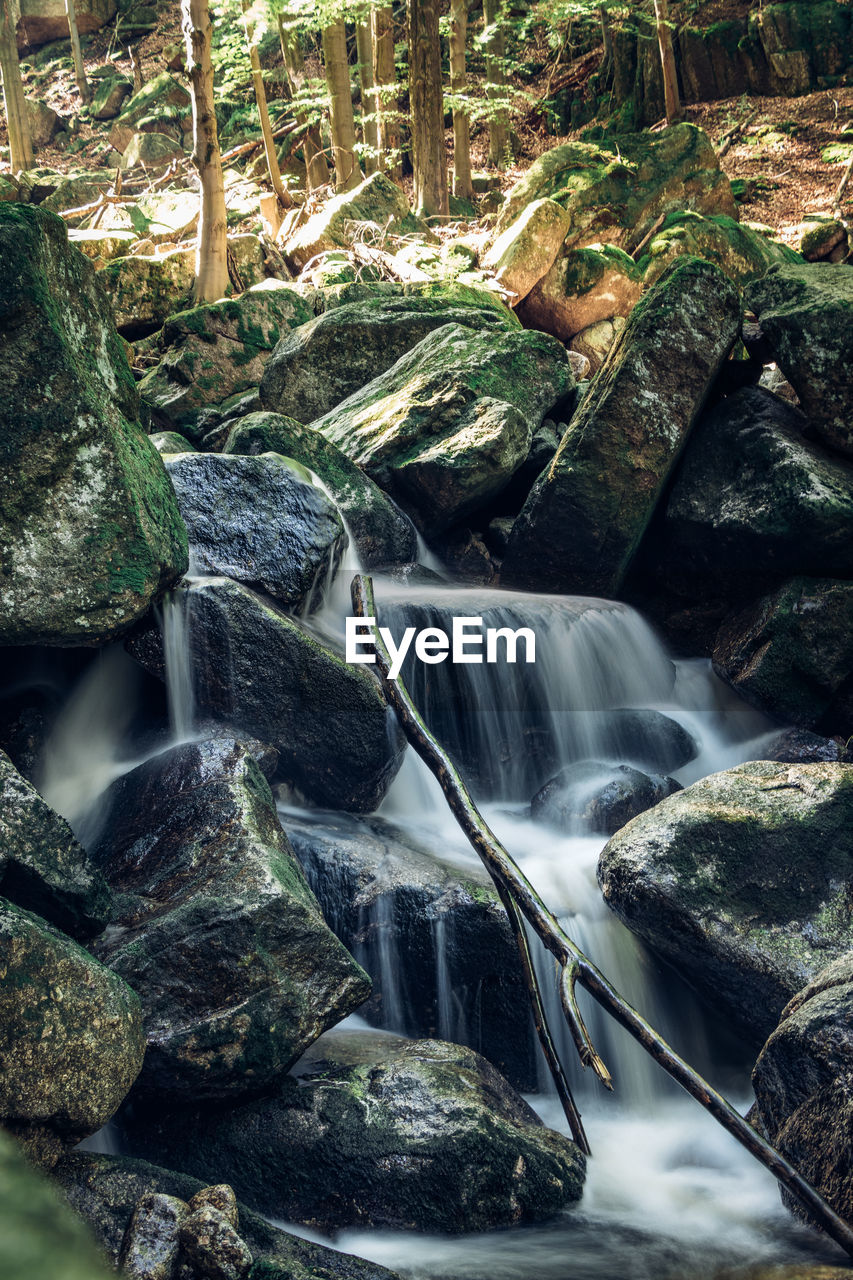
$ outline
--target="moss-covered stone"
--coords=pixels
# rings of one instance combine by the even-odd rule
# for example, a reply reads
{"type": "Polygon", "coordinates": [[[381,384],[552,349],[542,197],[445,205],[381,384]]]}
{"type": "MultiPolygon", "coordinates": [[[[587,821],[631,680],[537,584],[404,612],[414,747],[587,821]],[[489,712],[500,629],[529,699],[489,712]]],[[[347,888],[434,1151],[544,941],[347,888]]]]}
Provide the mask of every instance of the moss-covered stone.
{"type": "Polygon", "coordinates": [[[150,438],[153,445],[162,456],[184,453],[194,453],[198,451],[186,438],[175,432],[163,431],[153,433],[150,438]]]}
{"type": "Polygon", "coordinates": [[[354,540],[360,562],[366,569],[408,564],[417,559],[417,534],[411,522],[367,475],[336,446],[311,427],[277,413],[249,413],[239,420],[228,437],[223,452],[252,456],[272,452],[293,459],[316,474],[329,491],[346,524],[349,535],[354,540]]]}
{"type": "Polygon", "coordinates": [[[734,344],[741,326],[738,293],[717,267],[693,258],[680,258],[635,307],[621,335],[566,432],[554,460],[538,480],[514,526],[502,568],[503,580],[520,585],[609,597],[617,593],[714,377],[734,344]]]}
{"type": "Polygon", "coordinates": [[[94,1133],[114,1114],[140,1071],[144,1050],[139,1000],[122,979],[103,966],[88,952],[42,920],[0,898],[0,952],[4,958],[0,979],[0,1118],[21,1126],[46,1126],[71,1143],[94,1133]]]}
{"type": "Polygon", "coordinates": [[[64,820],[50,808],[34,788],[16,769],[6,754],[0,750],[0,893],[20,906],[36,912],[66,932],[85,939],[99,932],[107,925],[112,905],[111,896],[105,882],[64,820]]]}
{"type": "Polygon", "coordinates": [[[640,297],[644,287],[642,268],[623,250],[612,245],[604,244],[578,249],[570,249],[560,253],[548,272],[530,292],[519,308],[519,313],[525,323],[552,333],[567,342],[584,330],[603,321],[611,321],[618,317],[627,317],[640,297]]]}
{"type": "Polygon", "coordinates": [[[102,121],[114,119],[121,111],[125,100],[133,94],[133,86],[131,81],[120,75],[114,75],[99,79],[96,84],[91,104],[91,112],[93,119],[102,121]]]}
{"type": "Polygon", "coordinates": [[[483,266],[493,271],[498,282],[513,294],[515,302],[521,301],[549,271],[571,227],[571,218],[568,212],[554,200],[545,198],[528,203],[494,242],[483,259],[483,266]]]}
{"type": "Polygon", "coordinates": [[[154,255],[142,254],[119,257],[107,263],[99,272],[99,278],[110,300],[118,330],[143,332],[162,326],[165,320],[190,302],[195,276],[195,248],[178,248],[169,252],[154,255]]]}
{"type": "Polygon", "coordinates": [[[143,377],[139,387],[141,397],[150,406],[155,423],[165,429],[181,429],[183,423],[190,426],[204,406],[219,404],[239,392],[258,385],[270,354],[285,333],[311,319],[313,314],[298,287],[270,279],[237,297],[195,307],[171,316],[163,328],[157,345],[163,354],[159,364],[143,377]]]}
{"type": "Polygon", "coordinates": [[[153,1124],[131,1131],[132,1146],[204,1179],[215,1166],[253,1207],[268,1215],[324,1228],[356,1224],[457,1233],[545,1219],[581,1197],[585,1159],[568,1138],[549,1130],[490,1064],[471,1050],[438,1041],[410,1041],[374,1033],[343,1033],[327,1035],[310,1048],[297,1073],[273,1098],[249,1104],[209,1122],[197,1112],[158,1117],[153,1124]]]}
{"type": "Polygon", "coordinates": [[[164,71],[146,82],[125,104],[110,135],[110,144],[123,152],[133,134],[147,124],[152,128],[169,121],[188,121],[191,113],[191,100],[187,89],[169,71],[164,71]]]}
{"type": "Polygon", "coordinates": [[[96,269],[102,267],[109,261],[127,255],[137,238],[136,232],[128,230],[118,230],[110,231],[73,229],[69,233],[69,241],[94,263],[96,269]]]}
{"type": "Polygon", "coordinates": [[[454,323],[435,330],[385,372],[313,424],[394,497],[427,535],[441,532],[501,491],[528,454],[533,433],[547,412],[575,386],[565,350],[556,339],[541,333],[509,331],[486,336],[454,323]]]}
{"type": "Polygon", "coordinates": [[[840,764],[785,764],[758,761],[715,774],[674,795],[632,821],[609,841],[600,857],[599,878],[606,900],[623,921],[688,979],[712,1004],[760,1042],[772,1031],[789,999],[830,961],[848,951],[850,943],[850,899],[853,876],[853,767],[840,764]]]}
{"type": "Polygon", "coordinates": [[[403,190],[382,173],[378,172],[371,175],[354,190],[340,194],[329,201],[280,245],[285,256],[291,264],[299,268],[320,253],[349,245],[353,237],[353,223],[370,222],[387,231],[398,233],[411,229],[408,224],[412,219],[412,212],[403,190]]]}
{"type": "Polygon", "coordinates": [[[675,257],[692,254],[718,265],[728,278],[740,285],[764,274],[772,266],[782,263],[799,263],[800,256],[783,244],[760,234],[726,215],[705,216],[697,212],[679,211],[668,216],[660,230],[655,234],[638,264],[643,274],[646,288],[656,281],[675,257]]]}
{"type": "Polygon", "coordinates": [[[169,134],[152,131],[134,133],[122,154],[121,165],[122,170],[131,170],[137,167],[156,170],[162,169],[173,161],[186,157],[181,142],[169,134]]]}
{"type": "Polygon", "coordinates": [[[56,216],[25,205],[0,205],[0,315],[6,334],[4,370],[7,390],[0,409],[0,544],[0,639],[1,643],[100,644],[126,631],[187,567],[186,535],[161,459],[137,424],[138,398],[133,377],[92,265],[68,243],[66,229],[56,216]]]}

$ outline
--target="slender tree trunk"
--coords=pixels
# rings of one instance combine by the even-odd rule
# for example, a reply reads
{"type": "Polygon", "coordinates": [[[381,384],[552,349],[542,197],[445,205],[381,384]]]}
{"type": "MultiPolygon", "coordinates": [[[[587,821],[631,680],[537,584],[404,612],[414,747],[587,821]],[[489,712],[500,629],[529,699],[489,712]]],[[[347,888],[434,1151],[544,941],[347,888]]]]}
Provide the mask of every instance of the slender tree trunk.
{"type": "Polygon", "coordinates": [[[329,98],[330,122],[335,173],[335,188],[338,193],[352,189],[360,183],[361,175],[356,159],[354,122],[346,43],[345,24],[341,21],[329,25],[322,31],[322,41],[325,70],[329,98]]]}
{"type": "Polygon", "coordinates": [[[506,166],[509,152],[509,135],[508,114],[504,102],[506,94],[506,76],[504,68],[505,50],[504,34],[499,21],[501,14],[501,0],[483,0],[484,30],[486,37],[486,71],[487,95],[494,105],[489,121],[489,159],[491,164],[502,168],[506,166]]]}
{"type": "Polygon", "coordinates": [[[364,163],[365,172],[369,174],[378,171],[378,122],[376,96],[374,89],[373,46],[371,23],[367,20],[357,25],[356,34],[361,92],[362,114],[362,140],[365,148],[364,163]]]}
{"type": "Polygon", "coordinates": [[[393,12],[390,4],[372,9],[371,23],[374,65],[373,70],[375,99],[379,115],[378,128],[379,167],[393,177],[396,182],[400,179],[398,106],[396,84],[393,12]]]}
{"type": "Polygon", "coordinates": [[[441,76],[439,26],[439,0],[408,0],[409,26],[409,78],[415,207],[420,215],[449,214],[445,145],[443,102],[441,76]]]}
{"type": "Polygon", "coordinates": [[[86,76],[76,19],[75,0],[65,0],[74,67],[75,78],[81,102],[86,105],[91,99],[91,92],[86,76]]]}
{"type": "Polygon", "coordinates": [[[668,13],[668,0],[654,0],[654,5],[664,89],[665,107],[667,123],[671,125],[682,120],[684,116],[679,94],[671,28],[668,13]]]}
{"type": "Polygon", "coordinates": [[[19,64],[16,34],[16,16],[10,0],[0,0],[0,69],[2,69],[4,102],[9,140],[11,169],[13,173],[31,168],[33,163],[33,153],[29,118],[19,64]]]}
{"type": "MultiPolygon", "coordinates": [[[[450,45],[450,79],[451,91],[454,96],[467,94],[466,53],[468,0],[451,0],[450,19],[451,24],[450,45]]],[[[454,168],[453,191],[457,198],[470,200],[473,196],[470,154],[470,135],[468,112],[456,104],[453,110],[454,168]]]]}
{"type": "Polygon", "coordinates": [[[194,295],[196,302],[216,301],[224,295],[229,282],[227,259],[227,219],[223,178],[214,103],[211,51],[211,23],[207,0],[181,0],[182,28],[186,45],[187,72],[192,94],[194,147],[192,159],[201,181],[201,202],[196,253],[196,275],[194,295]]]}
{"type": "Polygon", "coordinates": [[[258,48],[254,38],[254,31],[249,17],[252,7],[252,0],[241,0],[246,38],[251,66],[254,92],[259,115],[268,171],[273,191],[284,208],[292,208],[293,200],[283,185],[270,119],[258,48]]]}
{"type": "MultiPolygon", "coordinates": [[[[291,97],[297,99],[305,84],[306,78],[303,55],[298,36],[286,30],[281,14],[278,14],[278,27],[284,65],[291,97]]],[[[307,129],[303,142],[303,152],[305,160],[307,189],[311,191],[323,186],[329,181],[329,169],[323,149],[319,127],[315,123],[307,129]]],[[[307,112],[298,106],[298,100],[295,115],[297,123],[304,124],[307,118],[307,112]]]]}

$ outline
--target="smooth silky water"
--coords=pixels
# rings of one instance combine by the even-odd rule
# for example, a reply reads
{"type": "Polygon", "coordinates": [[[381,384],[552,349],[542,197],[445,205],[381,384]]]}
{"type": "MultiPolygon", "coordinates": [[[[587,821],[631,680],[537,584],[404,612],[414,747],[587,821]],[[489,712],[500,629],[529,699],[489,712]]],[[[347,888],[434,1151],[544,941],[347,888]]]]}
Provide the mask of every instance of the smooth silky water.
{"type": "MultiPolygon", "coordinates": [[[[670,1042],[743,1110],[749,1106],[750,1054],[700,1006],[675,975],[663,968],[607,909],[596,883],[595,866],[606,837],[581,826],[563,833],[530,821],[529,800],[536,770],[539,784],[563,764],[583,760],[630,763],[607,734],[607,712],[622,708],[655,709],[677,721],[697,740],[698,755],[672,774],[684,785],[745,760],[759,758],[771,726],[732,694],[702,661],[672,661],[654,632],[635,610],[614,602],[453,587],[431,573],[428,585],[405,585],[380,577],[375,582],[378,614],[398,637],[405,625],[452,627],[452,615],[482,616],[486,625],[534,628],[536,663],[423,666],[408,658],[403,675],[432,728],[471,764],[487,819],[578,944],[670,1042]]],[[[535,950],[556,1041],[576,1095],[593,1151],[582,1202],[547,1224],[454,1238],[378,1231],[343,1231],[331,1244],[421,1280],[429,1277],[462,1280],[670,1280],[704,1280],[728,1269],[784,1262],[841,1262],[840,1252],[794,1222],[782,1207],[775,1181],[692,1100],[686,1097],[622,1030],[580,995],[587,1024],[614,1077],[615,1092],[609,1095],[579,1067],[559,1009],[553,962],[536,941],[535,950]]],[[[138,670],[118,645],[98,657],[72,692],[45,751],[40,783],[47,799],[68,818],[85,843],[103,820],[103,795],[112,781],[153,753],[136,749],[128,733],[138,692],[138,670]]],[[[464,870],[476,860],[430,773],[411,749],[379,813],[394,833],[464,870]]],[[[196,730],[189,636],[192,620],[192,588],[166,600],[162,613],[171,731],[169,745],[192,739],[196,730]]],[[[360,568],[350,548],[318,611],[303,620],[328,642],[342,646],[351,575],[360,568]]],[[[449,1038],[466,1036],[467,1012],[451,989],[442,957],[442,924],[435,927],[439,1029],[449,1038]]],[[[390,918],[380,930],[383,1003],[391,1032],[405,1024],[393,978],[399,967],[390,918]]],[[[540,1092],[528,1099],[547,1124],[567,1129],[543,1062],[539,1065],[540,1092]]],[[[340,817],[299,808],[299,822],[340,823],[340,817]]],[[[85,1144],[90,1149],[114,1150],[110,1128],[85,1144]]],[[[519,1009],[519,1035],[528,1035],[528,1012],[519,1009]]],[[[284,827],[295,808],[290,800],[280,805],[284,827]]]]}

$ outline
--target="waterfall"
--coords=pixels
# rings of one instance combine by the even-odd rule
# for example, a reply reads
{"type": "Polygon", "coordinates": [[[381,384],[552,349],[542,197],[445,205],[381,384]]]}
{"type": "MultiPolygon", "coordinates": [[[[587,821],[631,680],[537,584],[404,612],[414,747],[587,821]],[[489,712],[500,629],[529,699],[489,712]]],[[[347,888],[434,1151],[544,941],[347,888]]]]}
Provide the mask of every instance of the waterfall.
{"type": "Polygon", "coordinates": [[[190,589],[169,592],[163,600],[159,615],[163,646],[164,666],[171,737],[176,744],[192,738],[195,719],[195,699],[194,676],[191,651],[191,625],[193,594],[190,589]]]}

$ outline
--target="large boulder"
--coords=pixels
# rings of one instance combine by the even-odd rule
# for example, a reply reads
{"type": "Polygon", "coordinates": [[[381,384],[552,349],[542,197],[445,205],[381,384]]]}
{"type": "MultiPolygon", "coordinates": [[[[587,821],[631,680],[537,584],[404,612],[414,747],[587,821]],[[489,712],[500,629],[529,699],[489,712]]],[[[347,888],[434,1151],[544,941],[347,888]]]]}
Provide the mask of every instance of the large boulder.
{"type": "Polygon", "coordinates": [[[467,307],[445,303],[440,297],[403,297],[348,304],[324,313],[283,337],[266,366],[260,387],[260,399],[264,408],[293,418],[302,423],[312,423],[381,374],[432,331],[448,323],[461,324],[476,330],[493,331],[514,327],[512,313],[478,307],[467,307]]]}
{"type": "Polygon", "coordinates": [[[94,854],[121,900],[111,929],[98,945],[98,955],[137,990],[142,1002],[148,1047],[137,1096],[206,1099],[252,1094],[270,1086],[320,1033],[357,1007],[369,995],[369,980],[328,929],[278,821],[271,792],[255,760],[239,742],[222,739],[173,747],[127,774],[108,791],[109,821],[94,854]]]}
{"type": "MultiPolygon", "coordinates": [[[[75,1212],[86,1221],[113,1266],[117,1267],[135,1210],[143,1197],[159,1195],[186,1202],[210,1197],[214,1188],[207,1189],[200,1180],[132,1158],[76,1152],[66,1155],[53,1174],[75,1212]]],[[[242,1204],[237,1204],[239,1229],[255,1260],[255,1280],[400,1280],[397,1275],[380,1266],[297,1237],[276,1228],[242,1204]]],[[[66,1280],[65,1276],[57,1272],[57,1280],[66,1280]]],[[[80,1276],[80,1280],[90,1280],[89,1275],[80,1276]]],[[[19,1280],[31,1280],[28,1273],[19,1280]]],[[[77,1274],[67,1280],[78,1280],[77,1274]]]]}
{"type": "Polygon", "coordinates": [[[53,1280],[107,1280],[112,1273],[96,1248],[93,1240],[77,1216],[70,1211],[62,1196],[46,1179],[35,1172],[10,1137],[0,1133],[0,1270],[5,1280],[32,1280],[36,1276],[49,1276],[53,1280]]]}
{"type": "Polygon", "coordinates": [[[528,294],[519,308],[519,313],[526,325],[543,329],[567,341],[594,325],[620,317],[627,317],[641,296],[644,286],[642,270],[623,249],[605,244],[565,251],[558,256],[547,273],[528,294]]]}
{"type": "Polygon", "coordinates": [[[798,577],[729,616],[718,629],[713,651],[714,669],[746,699],[770,714],[804,728],[849,736],[853,731],[853,583],[841,580],[798,577]]]}
{"type": "Polygon", "coordinates": [[[156,133],[167,132],[178,141],[191,124],[191,100],[187,88],[175,77],[164,71],[149,80],[128,99],[112,126],[109,138],[110,146],[123,153],[137,133],[150,132],[156,133]]]}
{"type": "MultiPolygon", "coordinates": [[[[850,1134],[853,1121],[853,957],[849,952],[818,973],[786,1006],[776,1027],[763,1047],[753,1071],[757,1122],[763,1132],[847,1223],[853,1219],[850,1134]]],[[[792,1210],[805,1217],[803,1206],[783,1191],[783,1198],[792,1210]]]]}
{"type": "Polygon", "coordinates": [[[571,215],[556,201],[546,197],[527,204],[491,245],[482,260],[482,266],[493,271],[498,282],[514,295],[513,306],[524,299],[538,282],[548,273],[571,229],[571,215]]]}
{"type": "Polygon", "coordinates": [[[35,789],[16,769],[7,755],[0,749],[0,893],[20,906],[37,913],[65,932],[84,939],[101,932],[108,922],[112,905],[111,895],[105,881],[74,836],[68,824],[46,803],[35,789]]]}
{"type": "Polygon", "coordinates": [[[679,971],[713,1005],[759,1043],[771,1033],[787,1001],[826,964],[849,949],[853,875],[853,766],[823,763],[795,765],[759,760],[710,776],[663,801],[615,834],[600,855],[599,878],[606,900],[627,925],[679,971]]]}
{"type": "Polygon", "coordinates": [[[283,335],[313,317],[308,305],[296,287],[274,279],[249,288],[239,297],[199,306],[172,316],[165,322],[157,344],[162,359],[139,383],[140,396],[150,408],[157,427],[181,430],[192,423],[205,406],[221,403],[237,393],[259,384],[266,362],[283,335]]]}
{"type": "MultiPolygon", "coordinates": [[[[65,0],[20,0],[17,27],[17,42],[20,49],[26,50],[54,41],[68,41],[68,20],[65,0]]],[[[79,33],[83,35],[98,30],[115,16],[118,7],[117,0],[75,0],[75,11],[79,33]]]]}
{"type": "Polygon", "coordinates": [[[439,1037],[477,1049],[516,1087],[527,1091],[537,1088],[537,1051],[534,1028],[526,1015],[527,999],[516,946],[502,906],[486,872],[478,864],[464,870],[448,861],[386,819],[325,814],[312,818],[284,812],[281,821],[330,926],[369,974],[374,988],[359,1013],[375,1026],[416,1037],[439,1037]]]}
{"type": "Polygon", "coordinates": [[[544,1127],[534,1112],[488,1062],[471,1050],[439,1041],[410,1041],[382,1034],[341,1032],[322,1037],[301,1061],[294,1075],[274,1096],[209,1118],[197,1110],[159,1116],[125,1134],[131,1149],[210,1182],[213,1168],[254,1208],[268,1216],[325,1228],[356,1225],[449,1232],[474,1231],[548,1218],[581,1196],[585,1159],[571,1140],[544,1127]]]}
{"type": "Polygon", "coordinates": [[[331,496],[355,545],[360,563],[367,569],[409,564],[418,559],[417,534],[411,521],[346,454],[312,427],[278,413],[258,412],[240,418],[229,434],[224,446],[224,453],[253,456],[270,452],[281,454],[296,461],[316,474],[331,496]]]}
{"type": "Polygon", "coordinates": [[[4,547],[0,577],[0,642],[5,644],[100,645],[128,630],[187,567],[186,533],[161,458],[137,425],[138,401],[134,380],[91,263],[68,244],[66,228],[56,216],[28,206],[0,204],[0,254],[4,267],[0,284],[0,321],[4,330],[4,395],[1,406],[0,541],[4,547]]]}
{"type": "Polygon", "coordinates": [[[762,388],[750,386],[723,400],[697,424],[688,444],[665,510],[663,576],[689,593],[711,582],[726,591],[736,581],[741,584],[774,582],[798,574],[853,576],[853,467],[802,435],[809,422],[797,409],[762,388]]]}
{"type": "Polygon", "coordinates": [[[795,390],[816,434],[830,447],[849,457],[853,456],[853,366],[850,349],[850,333],[853,328],[853,267],[823,263],[777,266],[749,288],[745,296],[746,305],[757,315],[761,329],[774,351],[776,361],[795,390]]]}
{"type": "Polygon", "coordinates": [[[729,279],[740,285],[763,275],[773,266],[783,263],[801,263],[800,255],[793,250],[727,215],[706,215],[693,211],[680,210],[668,215],[640,257],[638,262],[646,287],[659,278],[673,259],[684,255],[700,257],[719,266],[729,279]]]}
{"type": "Polygon", "coordinates": [[[189,306],[195,277],[195,248],[175,248],[165,253],[122,256],[109,261],[99,270],[99,278],[109,297],[117,328],[130,336],[160,328],[169,316],[189,306]]]}
{"type": "Polygon", "coordinates": [[[413,229],[416,224],[408,201],[402,189],[383,173],[378,172],[371,175],[353,190],[341,193],[327,202],[292,234],[288,235],[289,223],[285,221],[279,240],[280,247],[291,265],[300,268],[321,253],[351,244],[359,223],[371,223],[384,233],[398,234],[413,229]]]}
{"type": "Polygon", "coordinates": [[[299,608],[307,604],[317,588],[334,574],[347,539],[335,506],[302,469],[275,452],[256,457],[213,455],[194,452],[167,457],[166,467],[177,495],[179,507],[187,529],[194,570],[207,575],[224,575],[268,594],[287,606],[299,608]]]}
{"type": "Polygon", "coordinates": [[[729,181],[721,171],[719,159],[709,137],[695,125],[682,123],[653,134],[620,135],[597,144],[574,142],[558,146],[540,156],[507,194],[496,228],[499,237],[532,201],[548,198],[557,202],[568,214],[572,224],[564,242],[567,247],[579,247],[604,241],[629,249],[639,244],[660,216],[674,210],[693,210],[705,214],[737,215],[729,181]]]}
{"type": "Polygon", "coordinates": [[[545,334],[525,331],[500,332],[487,336],[455,323],[436,330],[379,376],[312,425],[363,468],[405,508],[426,535],[440,533],[501,491],[527,456],[534,432],[546,414],[575,386],[566,351],[556,339],[545,334]]]}
{"type": "Polygon", "coordinates": [[[97,1131],[115,1113],[139,1073],[145,1048],[139,1000],[125,982],[77,944],[37,917],[0,898],[0,953],[3,959],[0,975],[0,1118],[5,1126],[12,1126],[25,1137],[30,1131],[45,1129],[71,1144],[97,1131]]]}
{"type": "MultiPolygon", "coordinates": [[[[202,580],[183,597],[189,620],[188,640],[197,710],[275,746],[281,755],[276,777],[321,806],[369,812],[379,804],[403,760],[404,739],[388,717],[387,707],[376,682],[363,668],[352,666],[310,634],[298,621],[246,587],[225,577],[202,580]]],[[[165,674],[160,633],[152,630],[128,643],[132,654],[157,675],[165,674]]]]}
{"type": "Polygon", "coordinates": [[[610,597],[616,595],[710,387],[739,334],[740,306],[736,290],[717,267],[694,258],[680,258],[640,301],[568,429],[553,462],[536,483],[513,528],[502,569],[503,581],[529,587],[610,597]]]}

